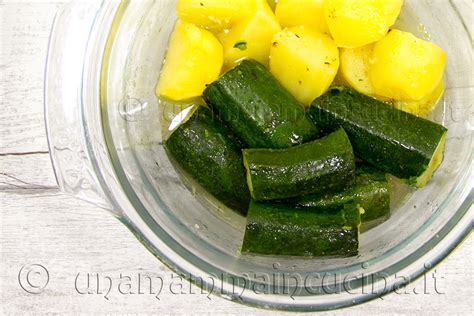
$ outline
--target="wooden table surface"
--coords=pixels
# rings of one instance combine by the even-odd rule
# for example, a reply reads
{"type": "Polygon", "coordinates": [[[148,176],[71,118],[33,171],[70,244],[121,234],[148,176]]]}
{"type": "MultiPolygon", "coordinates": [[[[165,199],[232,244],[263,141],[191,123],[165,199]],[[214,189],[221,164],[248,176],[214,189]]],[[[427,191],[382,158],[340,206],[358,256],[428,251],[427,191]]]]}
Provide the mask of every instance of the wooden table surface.
{"type": "MultiPolygon", "coordinates": [[[[57,188],[48,154],[43,117],[43,76],[49,32],[56,9],[62,1],[14,1],[2,0],[0,4],[0,73],[0,307],[0,314],[25,313],[80,313],[227,314],[271,314],[269,312],[235,304],[214,296],[208,297],[180,280],[148,252],[123,225],[107,212],[63,194],[57,188]],[[109,294],[83,293],[87,276],[100,276],[101,286],[109,278],[114,281],[129,276],[133,285],[138,274],[149,274],[161,277],[165,285],[159,296],[138,293],[128,294],[128,290],[113,288],[109,294]],[[44,266],[49,274],[49,282],[41,293],[35,294],[37,284],[44,282],[44,266]]],[[[404,289],[363,305],[332,313],[339,314],[413,314],[428,313],[432,314],[473,313],[473,238],[469,237],[459,248],[426,276],[426,292],[423,277],[404,289]],[[437,280],[436,293],[433,282],[433,272],[437,280]]]]}

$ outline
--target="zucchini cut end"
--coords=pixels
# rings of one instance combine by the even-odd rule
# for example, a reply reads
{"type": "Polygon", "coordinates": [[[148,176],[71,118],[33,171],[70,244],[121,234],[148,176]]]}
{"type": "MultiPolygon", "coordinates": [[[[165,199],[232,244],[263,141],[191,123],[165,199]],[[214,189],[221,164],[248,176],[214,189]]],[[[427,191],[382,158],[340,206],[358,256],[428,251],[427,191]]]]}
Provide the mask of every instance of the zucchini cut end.
{"type": "Polygon", "coordinates": [[[365,214],[365,209],[358,204],[352,203],[351,203],[344,206],[343,207],[343,211],[345,223],[346,227],[358,227],[359,229],[361,222],[361,215],[365,214]]]}
{"type": "Polygon", "coordinates": [[[442,137],[426,169],[423,174],[416,178],[413,178],[413,180],[409,181],[409,184],[413,185],[419,188],[423,188],[431,179],[434,173],[442,163],[444,155],[444,149],[446,141],[447,131],[442,137]]]}

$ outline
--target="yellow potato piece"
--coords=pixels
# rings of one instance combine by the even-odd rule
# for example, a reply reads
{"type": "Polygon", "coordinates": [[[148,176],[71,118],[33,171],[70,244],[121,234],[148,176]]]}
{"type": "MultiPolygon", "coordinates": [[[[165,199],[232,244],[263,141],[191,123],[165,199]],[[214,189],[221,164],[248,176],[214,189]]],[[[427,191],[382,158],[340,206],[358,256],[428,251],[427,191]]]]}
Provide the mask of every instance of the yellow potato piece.
{"type": "Polygon", "coordinates": [[[263,64],[267,65],[272,41],[273,35],[281,30],[279,25],[273,12],[265,0],[256,0],[257,7],[254,15],[249,18],[238,23],[233,27],[218,34],[218,38],[222,43],[224,50],[225,69],[230,69],[244,59],[253,59],[258,61],[263,64]]]}
{"type": "Polygon", "coordinates": [[[275,13],[280,25],[283,27],[305,26],[319,32],[329,34],[329,30],[324,13],[324,0],[279,0],[275,13]]]}
{"type": "Polygon", "coordinates": [[[281,84],[295,96],[297,100],[305,105],[309,105],[313,100],[325,93],[333,81],[338,72],[339,64],[339,52],[336,46],[330,37],[324,34],[302,27],[295,27],[285,29],[274,36],[271,52],[270,61],[270,70],[275,77],[279,80],[281,84]]]}
{"type": "Polygon", "coordinates": [[[442,49],[433,43],[422,40],[409,33],[396,30],[392,30],[387,36],[375,44],[370,72],[370,78],[375,90],[376,94],[387,98],[405,101],[419,101],[431,94],[441,82],[444,72],[446,61],[446,55],[442,49]]]}
{"type": "Polygon", "coordinates": [[[202,95],[206,85],[216,80],[220,73],[223,63],[223,50],[222,46],[212,33],[187,22],[178,21],[171,36],[168,49],[156,92],[158,96],[166,97],[172,100],[179,101],[184,100],[202,95]]]}
{"type": "Polygon", "coordinates": [[[246,17],[250,16],[255,10],[255,0],[177,0],[177,13],[179,18],[183,21],[195,24],[201,27],[217,31],[222,30],[241,20],[246,17]]]}
{"type": "Polygon", "coordinates": [[[403,0],[325,0],[324,7],[327,24],[336,44],[340,47],[353,48],[367,45],[377,41],[384,37],[388,31],[389,27],[393,25],[401,10],[403,4],[403,0]]]}
{"type": "Polygon", "coordinates": [[[399,109],[406,112],[419,116],[424,117],[428,115],[434,108],[443,95],[444,91],[444,83],[442,80],[433,92],[421,100],[419,101],[406,101],[394,100],[394,106],[399,109]]]}
{"type": "Polygon", "coordinates": [[[342,48],[340,51],[340,73],[344,81],[348,83],[353,88],[359,92],[366,95],[371,96],[375,96],[375,90],[372,84],[369,76],[370,66],[371,66],[370,62],[373,54],[374,44],[370,44],[357,48],[342,48]]]}
{"type": "Polygon", "coordinates": [[[401,10],[403,6],[404,0],[386,0],[383,7],[385,11],[385,16],[386,16],[389,27],[394,25],[396,22],[400,14],[401,10]]]}

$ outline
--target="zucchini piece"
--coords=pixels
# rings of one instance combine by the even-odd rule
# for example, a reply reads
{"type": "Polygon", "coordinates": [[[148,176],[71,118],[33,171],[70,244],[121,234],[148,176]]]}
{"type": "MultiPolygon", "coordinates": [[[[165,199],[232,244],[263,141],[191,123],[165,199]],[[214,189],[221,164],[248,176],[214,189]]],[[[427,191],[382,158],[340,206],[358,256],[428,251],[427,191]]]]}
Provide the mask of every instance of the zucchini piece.
{"type": "Polygon", "coordinates": [[[247,218],[247,224],[242,249],[242,253],[252,253],[264,255],[316,257],[317,256],[353,256],[358,255],[360,220],[360,207],[354,204],[345,205],[336,212],[322,212],[313,210],[309,208],[300,209],[281,204],[262,203],[251,201],[247,218]]]}
{"type": "Polygon", "coordinates": [[[381,172],[376,169],[369,166],[358,166],[356,169],[356,177],[345,191],[334,193],[327,193],[316,195],[310,195],[284,202],[302,208],[310,208],[321,211],[337,211],[346,204],[358,203],[365,211],[361,216],[362,222],[368,222],[389,216],[390,212],[390,186],[386,174],[381,172]]]}
{"type": "Polygon", "coordinates": [[[206,88],[204,92],[204,97],[208,104],[219,114],[222,119],[251,148],[288,148],[312,140],[317,136],[318,130],[305,114],[303,106],[286,90],[279,83],[264,66],[253,60],[244,60],[238,66],[226,73],[206,88]]]}
{"type": "Polygon", "coordinates": [[[286,149],[243,149],[244,163],[247,173],[247,180],[252,198],[258,201],[282,199],[342,189],[352,180],[355,174],[355,158],[351,144],[344,130],[341,129],[326,137],[309,143],[286,149]]]}
{"type": "Polygon", "coordinates": [[[238,139],[208,108],[200,107],[188,116],[188,120],[177,128],[166,141],[165,145],[167,149],[179,165],[210,193],[227,206],[245,214],[249,204],[250,196],[245,177],[245,172],[242,161],[241,143],[238,139]]]}
{"type": "Polygon", "coordinates": [[[433,173],[441,163],[447,131],[445,127],[427,120],[399,110],[389,105],[361,94],[352,89],[345,87],[334,87],[327,93],[313,102],[309,110],[311,119],[326,132],[330,132],[337,128],[344,128],[350,139],[356,155],[381,170],[402,179],[408,184],[422,188],[431,178],[433,173]]]}

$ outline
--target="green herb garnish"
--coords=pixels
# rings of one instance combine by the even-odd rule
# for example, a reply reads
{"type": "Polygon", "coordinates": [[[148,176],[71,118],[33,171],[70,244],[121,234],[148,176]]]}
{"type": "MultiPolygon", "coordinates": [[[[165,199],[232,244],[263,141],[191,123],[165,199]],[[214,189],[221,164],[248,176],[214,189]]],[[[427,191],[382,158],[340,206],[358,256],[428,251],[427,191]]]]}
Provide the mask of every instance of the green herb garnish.
{"type": "Polygon", "coordinates": [[[240,41],[236,43],[235,42],[234,48],[236,48],[242,51],[245,51],[247,48],[247,42],[245,41],[240,41]]]}

